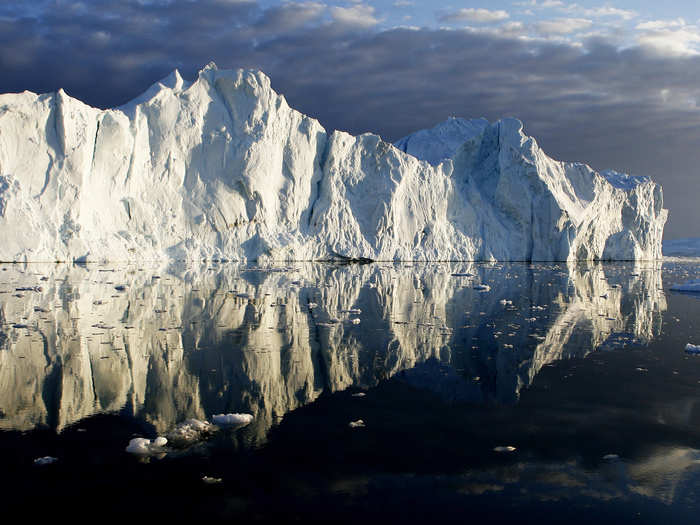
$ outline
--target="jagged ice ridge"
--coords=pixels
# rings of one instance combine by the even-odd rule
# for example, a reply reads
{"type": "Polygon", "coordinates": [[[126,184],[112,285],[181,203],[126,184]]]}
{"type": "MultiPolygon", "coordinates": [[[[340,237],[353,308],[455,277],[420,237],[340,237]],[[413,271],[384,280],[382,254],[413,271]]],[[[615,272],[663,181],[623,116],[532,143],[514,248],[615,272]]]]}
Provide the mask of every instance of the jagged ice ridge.
{"type": "Polygon", "coordinates": [[[326,132],[319,122],[292,109],[271,87],[269,78],[259,71],[219,70],[211,63],[190,83],[175,71],[125,107],[103,110],[90,107],[62,92],[38,95],[30,92],[0,96],[0,261],[105,261],[186,259],[257,260],[315,260],[336,258],[386,260],[632,260],[661,258],[661,239],[666,216],[660,186],[648,179],[609,172],[599,174],[584,164],[559,162],[548,157],[514,118],[494,122],[452,118],[432,129],[417,132],[391,145],[372,133],[355,137],[341,131],[326,132]]]}

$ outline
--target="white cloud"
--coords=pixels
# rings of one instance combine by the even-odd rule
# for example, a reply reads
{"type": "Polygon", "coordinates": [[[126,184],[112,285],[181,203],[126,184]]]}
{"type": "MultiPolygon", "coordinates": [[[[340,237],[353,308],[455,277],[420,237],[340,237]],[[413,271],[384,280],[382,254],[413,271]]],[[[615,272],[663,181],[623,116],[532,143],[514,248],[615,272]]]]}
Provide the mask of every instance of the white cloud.
{"type": "Polygon", "coordinates": [[[541,21],[534,24],[535,29],[542,35],[564,35],[573,33],[587,29],[591,27],[593,23],[592,20],[580,18],[559,18],[555,19],[541,21]]]}
{"type": "Polygon", "coordinates": [[[639,45],[660,54],[668,56],[685,56],[700,55],[700,30],[697,26],[683,25],[668,25],[649,23],[645,23],[637,26],[640,31],[637,41],[639,45]]]}
{"type": "Polygon", "coordinates": [[[527,0],[525,1],[515,2],[514,5],[523,7],[536,8],[546,8],[563,7],[564,3],[560,0],[543,0],[539,2],[536,0],[527,0]]]}
{"type": "Polygon", "coordinates": [[[501,21],[509,18],[509,14],[503,10],[490,10],[482,8],[464,8],[438,16],[441,22],[464,22],[487,23],[501,21]]]}
{"type": "Polygon", "coordinates": [[[336,22],[346,26],[361,28],[368,28],[376,25],[380,22],[375,16],[375,7],[360,3],[349,7],[332,7],[330,11],[332,19],[336,22]]]}
{"type": "Polygon", "coordinates": [[[685,26],[687,24],[683,18],[676,18],[678,19],[666,20],[653,20],[640,23],[635,27],[637,30],[648,31],[652,31],[661,30],[685,26]]]}

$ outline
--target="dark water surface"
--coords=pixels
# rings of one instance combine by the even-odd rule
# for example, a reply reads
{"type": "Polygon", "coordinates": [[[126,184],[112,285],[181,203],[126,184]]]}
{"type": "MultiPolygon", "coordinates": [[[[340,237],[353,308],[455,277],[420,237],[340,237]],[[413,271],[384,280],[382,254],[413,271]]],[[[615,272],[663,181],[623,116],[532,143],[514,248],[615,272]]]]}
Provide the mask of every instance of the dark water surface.
{"type": "Polygon", "coordinates": [[[700,297],[669,292],[670,285],[700,276],[700,262],[690,261],[631,264],[376,264],[356,265],[306,264],[269,268],[229,264],[198,267],[141,268],[133,266],[0,265],[0,456],[3,511],[78,521],[113,518],[133,521],[187,519],[245,522],[360,522],[591,523],[697,523],[700,506],[700,357],[684,353],[686,343],[700,344],[700,297]],[[241,428],[223,428],[190,446],[169,446],[155,457],[139,457],[124,451],[131,438],[164,436],[188,417],[205,421],[220,413],[253,413],[253,423],[241,428]],[[53,464],[37,465],[34,460],[48,455],[57,459],[53,464]],[[365,425],[353,429],[348,423],[362,419],[365,425]],[[204,476],[222,481],[206,484],[204,476]]]}

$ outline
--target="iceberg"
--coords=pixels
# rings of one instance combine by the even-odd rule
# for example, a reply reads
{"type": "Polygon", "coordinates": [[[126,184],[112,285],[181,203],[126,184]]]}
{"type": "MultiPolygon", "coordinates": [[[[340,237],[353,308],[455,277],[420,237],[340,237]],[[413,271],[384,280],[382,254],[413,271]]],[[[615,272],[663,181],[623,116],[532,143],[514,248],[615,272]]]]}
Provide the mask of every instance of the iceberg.
{"type": "Polygon", "coordinates": [[[430,130],[419,131],[391,145],[372,133],[356,136],[340,131],[327,132],[317,121],[289,107],[284,97],[272,89],[270,79],[258,70],[220,70],[212,63],[202,69],[191,83],[175,71],[125,106],[104,110],[90,107],[62,91],[47,94],[21,93],[0,96],[0,261],[73,261],[77,262],[199,260],[276,261],[341,259],[351,261],[388,260],[543,261],[660,259],[661,239],[666,218],[661,187],[648,179],[609,172],[597,173],[585,164],[553,161],[523,131],[523,123],[511,118],[493,122],[452,118],[430,130]]]}

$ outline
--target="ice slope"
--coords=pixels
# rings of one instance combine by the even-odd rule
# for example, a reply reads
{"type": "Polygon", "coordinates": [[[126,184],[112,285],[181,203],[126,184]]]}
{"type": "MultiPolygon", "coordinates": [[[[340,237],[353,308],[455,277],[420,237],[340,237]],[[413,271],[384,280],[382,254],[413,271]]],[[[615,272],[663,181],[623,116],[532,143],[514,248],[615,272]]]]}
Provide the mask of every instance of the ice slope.
{"type": "Polygon", "coordinates": [[[392,260],[495,260],[652,259],[661,257],[661,237],[666,215],[660,186],[643,179],[622,186],[581,164],[562,163],[548,158],[513,118],[493,123],[452,119],[434,129],[415,133],[394,146],[369,133],[357,137],[338,131],[328,134],[317,121],[294,110],[271,87],[269,78],[259,71],[223,71],[210,64],[190,83],[175,72],[126,106],[105,110],[90,107],[62,92],[39,95],[28,92],[0,96],[0,261],[85,261],[162,259],[311,260],[341,257],[392,260]]]}

